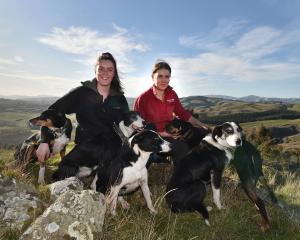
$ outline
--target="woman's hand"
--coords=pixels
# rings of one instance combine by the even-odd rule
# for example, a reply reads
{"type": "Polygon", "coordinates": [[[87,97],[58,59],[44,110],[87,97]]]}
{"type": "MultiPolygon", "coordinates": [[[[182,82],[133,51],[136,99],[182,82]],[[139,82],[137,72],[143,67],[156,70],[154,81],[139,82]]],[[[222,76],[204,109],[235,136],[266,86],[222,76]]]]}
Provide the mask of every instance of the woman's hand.
{"type": "Polygon", "coordinates": [[[209,131],[210,132],[212,132],[211,128],[208,126],[204,124],[192,116],[191,116],[189,120],[187,121],[189,122],[195,127],[202,128],[209,131]]]}
{"type": "Polygon", "coordinates": [[[49,145],[46,143],[41,143],[36,151],[36,154],[39,162],[46,162],[47,160],[50,156],[50,152],[49,145]]]}

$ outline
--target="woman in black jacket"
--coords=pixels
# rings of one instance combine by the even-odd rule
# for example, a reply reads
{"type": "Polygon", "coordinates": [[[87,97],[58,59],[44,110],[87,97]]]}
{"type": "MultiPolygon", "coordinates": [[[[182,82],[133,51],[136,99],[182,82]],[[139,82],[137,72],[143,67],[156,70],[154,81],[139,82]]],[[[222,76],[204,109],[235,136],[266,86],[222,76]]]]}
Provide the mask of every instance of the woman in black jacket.
{"type": "MultiPolygon", "coordinates": [[[[75,141],[76,145],[72,151],[73,153],[79,145],[92,141],[98,138],[108,141],[116,136],[113,131],[113,122],[119,122],[122,117],[122,113],[129,111],[128,103],[124,95],[118,73],[115,58],[109,53],[104,53],[99,56],[95,65],[95,78],[91,81],[82,82],[82,86],[75,88],[52,104],[49,108],[65,114],[70,114],[75,113],[78,124],[76,131],[75,141]]],[[[41,143],[37,151],[37,156],[39,161],[44,162],[49,158],[50,154],[48,143],[41,143]]]]}

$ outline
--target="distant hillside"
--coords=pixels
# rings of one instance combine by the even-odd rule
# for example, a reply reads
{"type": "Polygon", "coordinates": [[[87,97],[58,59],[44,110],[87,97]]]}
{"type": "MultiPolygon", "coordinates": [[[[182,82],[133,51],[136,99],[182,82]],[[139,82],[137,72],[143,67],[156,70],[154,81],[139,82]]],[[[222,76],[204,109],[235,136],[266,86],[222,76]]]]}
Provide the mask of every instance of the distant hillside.
{"type": "Polygon", "coordinates": [[[47,108],[53,101],[47,100],[48,99],[38,100],[16,100],[6,99],[0,98],[0,112],[40,112],[47,108]]]}
{"type": "Polygon", "coordinates": [[[219,98],[229,100],[237,100],[247,102],[258,102],[275,103],[273,102],[280,103],[299,103],[300,105],[300,98],[280,98],[272,97],[272,98],[256,96],[257,95],[251,95],[238,98],[239,97],[235,97],[223,95],[204,95],[207,97],[219,98]]]}
{"type": "Polygon", "coordinates": [[[240,123],[245,122],[249,122],[261,120],[282,119],[296,119],[300,118],[300,104],[291,103],[275,102],[249,102],[238,100],[211,97],[197,96],[192,96],[180,99],[185,108],[189,110],[192,110],[195,116],[205,123],[212,124],[219,124],[228,121],[236,121],[240,123]]]}
{"type": "MultiPolygon", "coordinates": [[[[293,119],[300,118],[300,103],[289,103],[281,101],[255,101],[255,96],[249,96],[242,99],[246,99],[251,100],[251,102],[242,100],[234,99],[224,96],[215,97],[199,96],[191,96],[189,97],[185,97],[180,99],[184,107],[189,110],[192,110],[196,117],[207,123],[216,124],[227,121],[232,121],[245,122],[261,120],[280,119],[293,119]]],[[[48,97],[32,97],[24,99],[16,99],[16,100],[0,98],[0,112],[16,112],[33,113],[40,112],[48,108],[58,97],[48,97]]],[[[127,98],[129,106],[132,110],[135,98],[127,98]]]]}

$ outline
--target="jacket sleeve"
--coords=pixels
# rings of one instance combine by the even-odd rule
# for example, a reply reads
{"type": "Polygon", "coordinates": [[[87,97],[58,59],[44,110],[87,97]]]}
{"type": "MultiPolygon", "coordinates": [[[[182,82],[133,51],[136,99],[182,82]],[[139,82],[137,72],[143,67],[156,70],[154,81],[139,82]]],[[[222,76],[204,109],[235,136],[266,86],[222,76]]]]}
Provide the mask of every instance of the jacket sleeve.
{"type": "Polygon", "coordinates": [[[123,94],[120,102],[120,107],[123,113],[125,113],[129,111],[129,108],[127,100],[125,96],[123,94]]]}
{"type": "Polygon", "coordinates": [[[76,103],[80,97],[79,87],[72,90],[59,99],[48,108],[49,109],[54,109],[61,113],[68,114],[76,113],[77,108],[78,110],[78,106],[76,103]]]}
{"type": "Polygon", "coordinates": [[[139,113],[143,119],[146,119],[146,109],[143,99],[144,101],[144,99],[143,95],[139,95],[141,96],[137,97],[134,103],[134,111],[140,112],[139,113]]]}
{"type": "Polygon", "coordinates": [[[188,112],[188,111],[184,109],[176,93],[174,91],[175,105],[174,112],[181,120],[188,121],[189,119],[192,115],[192,114],[188,112]]]}

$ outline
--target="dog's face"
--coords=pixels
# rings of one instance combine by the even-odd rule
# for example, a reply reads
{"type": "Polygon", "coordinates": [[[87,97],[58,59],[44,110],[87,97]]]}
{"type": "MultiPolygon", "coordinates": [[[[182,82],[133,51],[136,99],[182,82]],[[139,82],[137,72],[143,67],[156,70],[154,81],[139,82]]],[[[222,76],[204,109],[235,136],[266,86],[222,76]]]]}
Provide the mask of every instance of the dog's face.
{"type": "Polygon", "coordinates": [[[139,130],[143,128],[144,128],[146,122],[145,121],[139,114],[138,112],[134,111],[130,111],[126,113],[125,112],[124,119],[124,125],[129,128],[132,128],[134,130],[139,130]]]}
{"type": "Polygon", "coordinates": [[[185,133],[192,128],[192,125],[188,122],[186,122],[182,120],[175,118],[168,124],[167,124],[165,128],[166,132],[167,132],[174,136],[179,136],[185,133]]]}
{"type": "Polygon", "coordinates": [[[242,144],[242,129],[237,123],[233,122],[227,122],[223,124],[215,127],[212,134],[213,139],[219,143],[220,145],[230,147],[234,147],[241,146],[242,144]]]}
{"type": "Polygon", "coordinates": [[[163,152],[169,152],[171,149],[170,143],[161,138],[159,134],[151,130],[145,130],[139,133],[138,133],[131,138],[130,143],[131,141],[131,146],[134,146],[136,144],[138,145],[139,149],[145,152],[156,152],[154,153],[163,152]]]}
{"type": "Polygon", "coordinates": [[[49,109],[43,112],[42,112],[40,116],[34,118],[29,120],[30,124],[36,126],[45,126],[49,128],[53,127],[58,128],[60,128],[64,126],[67,120],[64,114],[60,113],[53,109],[49,109]]]}

